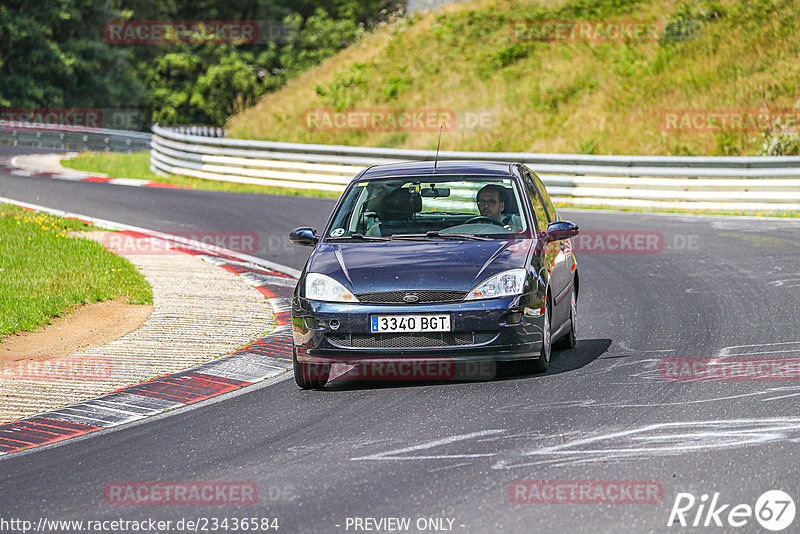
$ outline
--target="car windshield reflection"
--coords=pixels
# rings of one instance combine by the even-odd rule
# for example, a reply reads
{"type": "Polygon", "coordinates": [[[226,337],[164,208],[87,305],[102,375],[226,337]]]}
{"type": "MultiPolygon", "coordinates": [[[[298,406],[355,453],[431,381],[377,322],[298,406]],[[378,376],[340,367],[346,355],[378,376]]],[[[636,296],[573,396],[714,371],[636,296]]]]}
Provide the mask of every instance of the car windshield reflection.
{"type": "Polygon", "coordinates": [[[520,191],[514,179],[486,176],[435,176],[427,177],[380,179],[359,181],[346,194],[328,229],[325,239],[338,241],[355,240],[361,241],[451,239],[478,240],[504,238],[526,232],[529,226],[523,211],[520,191]]]}

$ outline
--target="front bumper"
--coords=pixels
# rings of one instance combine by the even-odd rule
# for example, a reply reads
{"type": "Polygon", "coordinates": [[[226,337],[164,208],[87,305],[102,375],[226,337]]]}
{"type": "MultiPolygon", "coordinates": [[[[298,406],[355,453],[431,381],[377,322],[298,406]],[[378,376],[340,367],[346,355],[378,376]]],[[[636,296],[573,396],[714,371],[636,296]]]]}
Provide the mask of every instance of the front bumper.
{"type": "Polygon", "coordinates": [[[299,363],[344,363],[353,365],[378,361],[404,361],[427,362],[445,359],[462,362],[475,361],[502,361],[537,357],[542,341],[543,318],[539,313],[545,302],[538,302],[533,294],[505,298],[420,305],[399,305],[347,304],[312,301],[298,297],[294,297],[292,310],[295,353],[299,363]],[[411,314],[449,314],[451,318],[451,333],[421,333],[373,334],[369,328],[372,315],[406,315],[411,314]]]}

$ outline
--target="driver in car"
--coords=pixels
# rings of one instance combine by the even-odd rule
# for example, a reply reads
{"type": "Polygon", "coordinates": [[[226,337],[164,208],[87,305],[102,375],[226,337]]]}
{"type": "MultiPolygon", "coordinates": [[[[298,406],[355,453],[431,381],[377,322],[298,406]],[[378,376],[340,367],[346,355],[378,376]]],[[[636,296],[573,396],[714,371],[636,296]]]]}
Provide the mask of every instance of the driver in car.
{"type": "Polygon", "coordinates": [[[488,184],[479,190],[476,199],[478,208],[481,216],[492,218],[502,223],[505,228],[516,231],[520,230],[522,227],[520,216],[516,214],[504,214],[506,203],[506,198],[507,190],[502,186],[494,184],[488,184]]]}

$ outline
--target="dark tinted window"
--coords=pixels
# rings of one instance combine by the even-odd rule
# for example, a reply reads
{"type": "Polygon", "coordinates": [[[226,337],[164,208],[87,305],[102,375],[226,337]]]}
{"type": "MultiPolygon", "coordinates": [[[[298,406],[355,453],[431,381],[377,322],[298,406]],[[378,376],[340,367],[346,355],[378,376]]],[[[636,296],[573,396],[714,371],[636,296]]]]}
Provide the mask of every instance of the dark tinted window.
{"type": "Polygon", "coordinates": [[[525,171],[523,175],[526,191],[530,199],[536,224],[537,230],[544,231],[547,229],[549,223],[549,219],[543,203],[535,187],[529,172],[525,171]]]}
{"type": "Polygon", "coordinates": [[[536,173],[531,172],[528,174],[530,174],[538,191],[540,192],[542,200],[546,209],[549,221],[552,222],[557,220],[556,211],[551,199],[545,188],[545,187],[540,178],[535,174],[536,173]]]}

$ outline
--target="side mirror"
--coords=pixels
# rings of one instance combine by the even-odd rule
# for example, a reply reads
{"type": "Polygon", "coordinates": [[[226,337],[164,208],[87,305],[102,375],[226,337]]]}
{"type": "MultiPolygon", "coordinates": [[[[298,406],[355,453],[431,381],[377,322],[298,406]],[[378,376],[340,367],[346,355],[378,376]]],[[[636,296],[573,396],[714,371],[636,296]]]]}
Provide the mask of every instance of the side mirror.
{"type": "Polygon", "coordinates": [[[316,229],[309,227],[301,227],[293,230],[289,235],[289,240],[294,244],[306,246],[315,246],[319,239],[316,234],[316,229]]]}
{"type": "Polygon", "coordinates": [[[579,227],[570,221],[556,221],[549,224],[548,228],[543,237],[545,243],[568,239],[577,236],[579,233],[579,227]]]}

